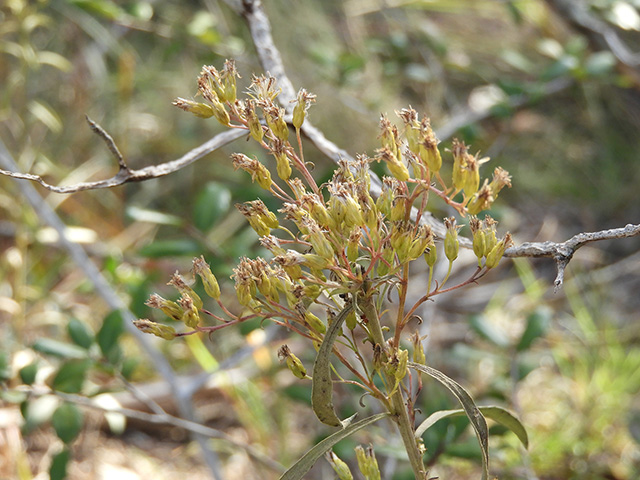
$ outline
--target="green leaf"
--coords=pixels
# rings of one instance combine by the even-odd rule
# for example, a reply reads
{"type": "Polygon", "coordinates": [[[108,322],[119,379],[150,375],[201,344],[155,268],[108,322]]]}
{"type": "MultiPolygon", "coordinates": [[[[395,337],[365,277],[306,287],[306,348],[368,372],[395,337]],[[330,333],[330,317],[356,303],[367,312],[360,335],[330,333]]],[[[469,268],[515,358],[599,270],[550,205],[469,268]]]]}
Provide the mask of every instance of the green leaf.
{"type": "Polygon", "coordinates": [[[81,430],[83,425],[83,415],[80,409],[71,403],[64,403],[55,410],[51,419],[51,423],[58,436],[65,444],[69,444],[77,437],[81,430]]]}
{"type": "Polygon", "coordinates": [[[83,386],[87,370],[93,362],[88,359],[83,360],[71,360],[61,366],[54,378],[51,386],[56,390],[67,393],[77,393],[81,391],[83,386]]]}
{"type": "Polygon", "coordinates": [[[50,480],[64,480],[67,475],[67,465],[70,458],[70,452],[66,447],[62,451],[55,455],[52,459],[51,465],[49,470],[50,480]]]}
{"type": "Polygon", "coordinates": [[[374,423],[383,418],[390,416],[390,413],[380,413],[351,424],[343,429],[329,436],[318,443],[308,451],[290,468],[280,477],[280,480],[301,480],[319,458],[325,454],[337,443],[365,427],[374,423]]]}
{"type": "Polygon", "coordinates": [[[342,324],[354,306],[349,302],[331,324],[328,328],[317,354],[313,369],[312,392],[312,407],[317,417],[321,422],[331,426],[339,427],[344,425],[338,417],[335,412],[332,400],[333,392],[333,382],[331,376],[331,370],[330,357],[332,353],[334,343],[342,329],[342,324]]]}
{"type": "Polygon", "coordinates": [[[473,315],[470,320],[470,324],[474,331],[487,340],[500,347],[505,348],[509,346],[509,339],[499,330],[489,323],[484,315],[473,315]]]}
{"type": "Polygon", "coordinates": [[[70,344],[47,338],[39,338],[32,346],[33,349],[41,353],[55,356],[66,359],[82,359],[87,358],[87,351],[75,345],[70,344]]]}
{"type": "Polygon", "coordinates": [[[195,201],[193,213],[193,220],[196,227],[202,231],[207,231],[229,210],[231,203],[231,194],[228,188],[221,184],[216,182],[208,182],[205,186],[199,193],[195,201]]]}
{"type": "Polygon", "coordinates": [[[105,317],[103,324],[96,337],[98,344],[102,352],[105,357],[110,357],[110,354],[116,349],[119,336],[123,333],[124,329],[121,313],[119,310],[114,310],[105,317]]]}
{"type": "Polygon", "coordinates": [[[73,342],[77,345],[88,350],[94,342],[94,336],[88,326],[83,322],[73,317],[69,322],[67,326],[67,330],[70,337],[73,342]]]}
{"type": "Polygon", "coordinates": [[[544,336],[550,325],[550,312],[546,309],[538,309],[529,315],[527,319],[527,325],[517,346],[517,350],[520,352],[529,349],[534,340],[540,337],[544,336]]]}
{"type": "Polygon", "coordinates": [[[150,258],[170,257],[179,256],[196,256],[201,250],[200,246],[196,241],[183,239],[181,240],[170,240],[156,241],[140,249],[138,253],[142,256],[150,258]]]}
{"type": "Polygon", "coordinates": [[[19,374],[21,379],[24,384],[29,385],[34,384],[38,369],[38,362],[33,362],[20,369],[19,374]]]}
{"type": "Polygon", "coordinates": [[[482,480],[487,480],[489,474],[488,435],[488,428],[485,419],[470,395],[463,387],[440,371],[425,365],[409,362],[407,366],[428,375],[435,379],[448,388],[451,393],[456,397],[461,404],[475,431],[482,453],[482,459],[483,469],[482,480]]]}
{"type": "MultiPolygon", "coordinates": [[[[528,435],[523,425],[517,417],[511,412],[499,406],[482,406],[478,408],[485,417],[493,420],[509,429],[518,437],[525,448],[528,448],[528,435]]],[[[455,410],[444,410],[433,413],[419,425],[415,432],[416,437],[421,437],[427,429],[443,418],[461,416],[467,415],[463,409],[457,409],[455,410]]]]}

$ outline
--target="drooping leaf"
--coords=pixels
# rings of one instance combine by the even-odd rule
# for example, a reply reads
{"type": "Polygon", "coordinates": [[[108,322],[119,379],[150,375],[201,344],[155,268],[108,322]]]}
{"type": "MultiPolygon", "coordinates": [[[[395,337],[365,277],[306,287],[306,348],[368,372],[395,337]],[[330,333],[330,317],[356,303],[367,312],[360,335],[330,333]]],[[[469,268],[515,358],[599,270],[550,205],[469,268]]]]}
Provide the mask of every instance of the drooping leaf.
{"type": "Polygon", "coordinates": [[[57,408],[51,419],[51,423],[58,436],[65,444],[69,444],[75,439],[82,429],[84,418],[81,409],[70,403],[64,403],[57,408]]]}
{"type": "Polygon", "coordinates": [[[313,369],[312,392],[312,407],[318,419],[325,424],[338,427],[343,426],[343,424],[336,414],[334,408],[332,399],[333,395],[333,382],[331,376],[331,371],[330,358],[333,348],[333,344],[341,331],[343,323],[353,307],[352,303],[348,303],[341,312],[334,320],[326,331],[323,341],[318,351],[313,369]]]}
{"type": "Polygon", "coordinates": [[[482,453],[482,459],[483,469],[482,480],[487,480],[489,473],[488,436],[488,429],[486,421],[484,417],[476,405],[472,397],[463,387],[440,371],[422,364],[409,362],[408,367],[426,374],[437,380],[448,389],[458,400],[461,404],[475,431],[482,453]]]}
{"type": "Polygon", "coordinates": [[[86,375],[86,373],[92,362],[88,359],[82,360],[71,360],[62,365],[55,376],[52,383],[52,387],[56,390],[67,393],[77,393],[81,391],[83,386],[86,375]]]}
{"type": "MultiPolygon", "coordinates": [[[[479,409],[484,416],[497,422],[509,429],[518,437],[525,448],[528,448],[528,436],[524,426],[516,416],[508,410],[498,406],[480,406],[479,409]]],[[[421,437],[427,429],[443,418],[459,416],[463,416],[467,413],[462,409],[444,410],[433,413],[419,425],[415,432],[416,437],[421,437]]]]}
{"type": "Polygon", "coordinates": [[[94,341],[94,336],[88,326],[83,322],[73,317],[69,322],[67,326],[67,330],[72,341],[77,345],[81,347],[86,349],[90,348],[94,341]]]}
{"type": "Polygon", "coordinates": [[[390,416],[390,413],[380,413],[351,424],[343,429],[335,433],[324,439],[309,450],[290,468],[280,477],[280,480],[299,480],[303,479],[305,474],[308,472],[318,459],[324,455],[337,443],[365,427],[374,423],[383,418],[390,416]]]}

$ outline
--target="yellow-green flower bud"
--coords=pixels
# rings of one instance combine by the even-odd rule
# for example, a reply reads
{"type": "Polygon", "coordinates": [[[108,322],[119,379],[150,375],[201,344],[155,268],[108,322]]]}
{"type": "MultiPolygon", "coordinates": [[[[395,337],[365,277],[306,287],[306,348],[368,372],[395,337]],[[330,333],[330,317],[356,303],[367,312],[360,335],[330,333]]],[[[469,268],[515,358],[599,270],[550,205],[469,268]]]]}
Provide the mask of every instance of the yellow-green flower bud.
{"type": "Polygon", "coordinates": [[[360,470],[366,480],[380,480],[381,477],[376,457],[372,447],[370,445],[365,452],[362,446],[357,446],[355,449],[357,462],[360,470]]]}
{"type": "Polygon", "coordinates": [[[134,325],[143,333],[149,333],[169,341],[170,340],[176,337],[176,332],[173,327],[161,324],[151,321],[147,319],[139,319],[133,321],[134,325]]]}
{"type": "Polygon", "coordinates": [[[449,217],[444,220],[446,231],[444,242],[445,251],[445,255],[450,262],[452,262],[458,257],[459,247],[458,232],[458,228],[456,224],[455,218],[449,217]]]}
{"type": "Polygon", "coordinates": [[[410,177],[408,169],[399,157],[392,150],[387,147],[383,147],[382,149],[378,149],[376,158],[385,162],[392,175],[397,179],[401,181],[407,181],[410,177]]]}
{"type": "Polygon", "coordinates": [[[409,260],[414,260],[418,258],[423,254],[430,243],[432,243],[433,239],[431,228],[428,226],[422,225],[418,227],[415,238],[412,242],[409,251],[408,256],[409,260]]]}
{"type": "Polygon", "coordinates": [[[478,191],[480,179],[479,172],[479,162],[478,158],[470,155],[468,155],[467,158],[466,166],[463,170],[462,174],[463,178],[463,183],[462,187],[467,197],[471,196],[478,191]]]}
{"type": "Polygon", "coordinates": [[[505,251],[513,242],[510,234],[506,233],[504,238],[494,246],[488,254],[485,262],[485,266],[489,269],[493,268],[497,266],[505,251]]]}
{"type": "Polygon", "coordinates": [[[283,180],[288,180],[292,174],[292,170],[289,159],[286,154],[282,153],[282,154],[276,156],[276,165],[278,176],[283,180]]]}
{"type": "Polygon", "coordinates": [[[259,119],[255,110],[255,102],[251,99],[247,99],[244,110],[245,118],[247,122],[247,126],[251,135],[253,139],[259,143],[261,143],[264,136],[263,127],[259,119]]]}
{"type": "Polygon", "coordinates": [[[398,363],[397,368],[395,372],[395,377],[396,381],[401,381],[405,377],[407,372],[408,356],[408,350],[398,350],[398,363]]]}
{"type": "Polygon", "coordinates": [[[172,102],[172,104],[183,110],[193,114],[201,118],[209,118],[214,115],[214,111],[212,107],[204,103],[197,102],[179,97],[172,102]]]}
{"type": "Polygon", "coordinates": [[[330,451],[326,453],[326,458],[336,473],[339,480],[353,480],[352,474],[347,464],[343,461],[334,453],[334,452],[330,451]]]}
{"type": "Polygon", "coordinates": [[[319,317],[308,311],[304,315],[305,320],[311,329],[318,333],[323,334],[326,332],[326,328],[325,324],[321,321],[319,317]]]}
{"type": "Polygon", "coordinates": [[[384,248],[382,252],[381,258],[378,262],[377,269],[377,273],[379,276],[383,276],[387,275],[394,266],[395,260],[395,251],[391,245],[387,244],[384,248]]]}
{"type": "Polygon", "coordinates": [[[412,357],[414,362],[422,365],[426,365],[426,358],[424,350],[424,347],[422,343],[422,339],[417,332],[411,336],[411,340],[413,345],[413,355],[412,357]]]}
{"type": "Polygon", "coordinates": [[[485,233],[485,247],[484,256],[486,257],[489,253],[495,246],[498,242],[496,235],[495,227],[497,222],[493,219],[487,215],[483,222],[483,229],[485,233]]]}
{"type": "Polygon", "coordinates": [[[290,350],[286,344],[281,346],[278,352],[278,357],[286,362],[287,366],[291,371],[297,378],[303,379],[307,377],[306,370],[301,361],[290,350]]]}
{"type": "Polygon", "coordinates": [[[494,197],[488,184],[488,181],[485,179],[483,186],[472,196],[467,206],[468,213],[472,215],[476,215],[482,211],[490,208],[494,200],[494,197]]]}
{"type": "Polygon", "coordinates": [[[162,310],[165,314],[171,318],[176,321],[180,321],[183,315],[183,311],[176,302],[171,301],[164,298],[157,294],[152,294],[145,304],[152,308],[156,308],[162,310]]]}
{"type": "Polygon", "coordinates": [[[176,271],[167,285],[172,285],[180,292],[182,296],[190,297],[195,305],[196,309],[199,309],[203,307],[203,302],[195,291],[189,286],[185,282],[181,275],[176,271]]]}
{"type": "Polygon", "coordinates": [[[434,137],[434,139],[426,139],[420,144],[419,149],[419,154],[422,159],[430,170],[430,172],[435,173],[439,171],[442,165],[442,160],[440,152],[437,146],[437,142],[434,137]]]}
{"type": "Polygon", "coordinates": [[[454,162],[452,176],[452,184],[456,190],[462,190],[464,186],[464,174],[467,164],[467,160],[469,156],[466,145],[457,139],[454,139],[452,147],[452,151],[454,159],[454,162]]]}
{"type": "Polygon", "coordinates": [[[241,168],[251,175],[252,181],[256,181],[260,186],[266,190],[269,190],[272,184],[271,174],[268,169],[257,160],[255,159],[251,159],[243,154],[236,153],[231,155],[234,168],[235,169],[241,168]]]}
{"type": "Polygon", "coordinates": [[[283,108],[279,108],[274,105],[264,110],[265,119],[269,128],[273,134],[275,136],[285,143],[288,139],[289,133],[288,127],[284,119],[285,112],[283,108]]]}
{"type": "Polygon", "coordinates": [[[398,257],[400,264],[402,264],[408,260],[409,252],[411,246],[412,238],[410,234],[410,230],[411,228],[409,224],[405,222],[395,222],[393,225],[390,237],[390,243],[398,257]]]}
{"type": "Polygon", "coordinates": [[[350,195],[344,195],[345,214],[344,221],[347,227],[362,226],[364,222],[361,211],[360,206],[356,200],[350,195]]]}
{"type": "Polygon", "coordinates": [[[473,238],[472,243],[474,253],[478,259],[478,264],[480,268],[481,265],[481,260],[484,256],[486,247],[485,235],[485,231],[481,227],[481,222],[474,215],[470,219],[470,229],[471,229],[473,238]]]}
{"type": "Polygon", "coordinates": [[[304,264],[308,267],[313,270],[321,270],[327,267],[331,263],[329,258],[314,254],[309,253],[307,254],[303,254],[304,260],[304,264]]]}
{"type": "Polygon", "coordinates": [[[220,300],[221,293],[219,285],[216,278],[212,272],[209,265],[205,261],[203,256],[193,259],[193,270],[202,280],[205,291],[208,295],[216,300],[220,300]]]}
{"type": "Polygon", "coordinates": [[[405,219],[406,209],[406,203],[405,198],[401,197],[396,197],[393,201],[389,217],[390,221],[395,222],[401,221],[405,219]]]}
{"type": "Polygon", "coordinates": [[[493,198],[497,198],[500,191],[506,186],[510,188],[511,186],[511,178],[507,171],[501,168],[502,167],[497,167],[494,171],[493,178],[489,186],[493,196],[493,198]]]}
{"type": "Polygon", "coordinates": [[[359,250],[360,240],[362,236],[362,232],[360,228],[356,227],[351,231],[348,242],[347,247],[347,257],[351,262],[355,262],[359,255],[359,250]]]}
{"type": "Polygon", "coordinates": [[[194,329],[198,326],[200,322],[200,318],[198,309],[195,305],[193,300],[190,296],[184,295],[178,301],[184,312],[181,321],[188,327],[194,329]]]}
{"type": "Polygon", "coordinates": [[[423,255],[426,263],[431,269],[435,265],[437,258],[437,249],[435,244],[436,243],[432,241],[426,248],[423,255]]]}

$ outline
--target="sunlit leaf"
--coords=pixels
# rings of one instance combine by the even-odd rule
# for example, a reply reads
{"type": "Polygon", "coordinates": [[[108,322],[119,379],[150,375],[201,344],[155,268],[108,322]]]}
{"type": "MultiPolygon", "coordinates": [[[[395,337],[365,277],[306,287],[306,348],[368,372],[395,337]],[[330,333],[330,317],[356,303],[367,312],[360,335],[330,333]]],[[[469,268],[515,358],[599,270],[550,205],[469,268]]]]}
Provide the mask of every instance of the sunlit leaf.
{"type": "Polygon", "coordinates": [[[280,477],[280,480],[299,480],[303,479],[305,474],[309,471],[316,461],[330,450],[337,443],[365,427],[374,423],[383,418],[390,416],[390,413],[380,413],[351,424],[345,428],[329,436],[318,443],[308,451],[290,468],[280,477]]]}
{"type": "Polygon", "coordinates": [[[437,380],[443,385],[456,397],[463,407],[465,413],[469,419],[476,433],[480,447],[482,451],[482,459],[483,469],[482,480],[487,480],[489,472],[488,435],[488,428],[485,419],[471,396],[463,387],[440,371],[422,364],[409,362],[408,367],[412,368],[428,375],[437,380]]]}

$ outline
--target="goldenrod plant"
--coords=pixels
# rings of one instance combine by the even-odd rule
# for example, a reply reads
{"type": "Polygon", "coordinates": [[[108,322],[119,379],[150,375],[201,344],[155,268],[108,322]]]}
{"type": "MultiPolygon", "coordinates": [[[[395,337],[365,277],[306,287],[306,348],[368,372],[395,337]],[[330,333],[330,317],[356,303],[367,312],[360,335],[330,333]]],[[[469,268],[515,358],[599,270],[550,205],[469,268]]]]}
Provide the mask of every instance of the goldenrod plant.
{"type": "MultiPolygon", "coordinates": [[[[319,421],[341,430],[318,445],[284,474],[282,478],[301,478],[316,459],[330,451],[334,443],[374,421],[388,416],[397,426],[416,478],[425,479],[428,475],[422,460],[424,449],[415,424],[415,404],[423,382],[411,382],[410,370],[429,375],[444,384],[460,401],[475,430],[483,453],[483,479],[488,477],[488,431],[483,415],[464,388],[426,363],[421,337],[412,330],[417,307],[438,295],[474,283],[496,266],[512,240],[508,233],[498,240],[495,221],[486,215],[482,221],[472,216],[490,208],[502,189],[512,184],[508,172],[496,167],[492,180],[480,181],[479,165],[487,160],[471,154],[463,142],[455,141],[450,152],[441,152],[429,119],[409,107],[396,112],[402,125],[398,128],[384,114],[380,121],[380,147],[372,158],[363,154],[353,161],[342,160],[328,182],[318,185],[304,157],[301,127],[315,96],[303,89],[298,94],[291,118],[275,102],[280,90],[271,76],[253,77],[246,99],[237,98],[237,73],[234,61],[226,61],[221,71],[212,66],[203,67],[197,82],[203,102],[179,98],[173,104],[203,119],[213,117],[226,127],[245,130],[275,160],[276,172],[270,171],[263,161],[238,152],[230,157],[234,167],[246,171],[253,181],[283,204],[276,214],[260,199],[237,205],[272,258],[241,258],[232,276],[241,313],[223,303],[219,284],[204,257],[194,258],[193,270],[216,309],[207,306],[177,271],[169,283],[181,294],[177,303],[153,294],[146,304],[185,324],[182,331],[144,318],[134,322],[141,331],[167,339],[220,330],[255,318],[269,320],[306,339],[317,354],[313,366],[306,367],[286,344],[277,353],[297,379],[312,382],[311,406],[319,421]],[[430,207],[429,197],[438,196],[462,217],[470,215],[474,250],[479,264],[466,280],[453,286],[447,283],[459,250],[458,225],[454,217],[445,218],[446,234],[442,243],[437,242],[430,226],[421,220],[430,207]],[[335,382],[350,383],[378,400],[386,413],[356,422],[340,418],[332,402],[335,382]],[[423,296],[411,306],[407,303],[411,264],[416,261],[426,262],[430,276],[423,296]],[[370,194],[370,163],[383,161],[391,175],[384,177],[382,193],[376,200],[370,194]],[[437,257],[445,256],[449,267],[444,278],[433,278],[437,257]],[[395,310],[385,310],[385,300],[392,292],[398,296],[395,310]],[[331,362],[341,362],[351,374],[350,378],[341,377],[331,362]],[[403,347],[403,340],[411,340],[413,353],[403,347]],[[294,126],[296,136],[290,135],[287,120],[294,126]],[[204,315],[214,320],[214,325],[203,323],[204,315]]],[[[360,470],[367,479],[381,478],[372,447],[355,449],[360,470]]],[[[350,473],[333,453],[327,457],[341,478],[350,478],[350,473]]],[[[512,415],[510,426],[522,427],[512,415]]]]}

